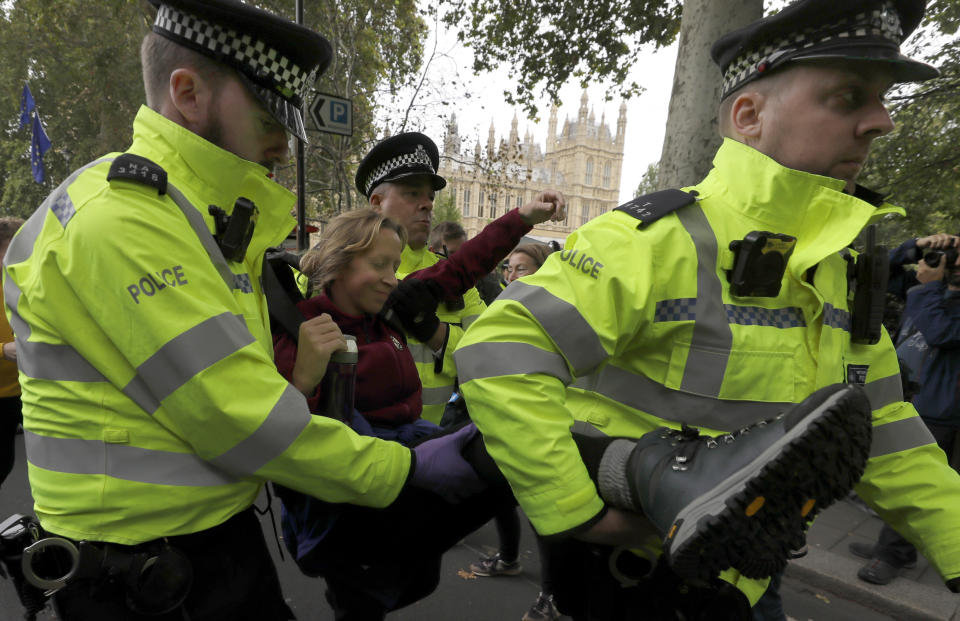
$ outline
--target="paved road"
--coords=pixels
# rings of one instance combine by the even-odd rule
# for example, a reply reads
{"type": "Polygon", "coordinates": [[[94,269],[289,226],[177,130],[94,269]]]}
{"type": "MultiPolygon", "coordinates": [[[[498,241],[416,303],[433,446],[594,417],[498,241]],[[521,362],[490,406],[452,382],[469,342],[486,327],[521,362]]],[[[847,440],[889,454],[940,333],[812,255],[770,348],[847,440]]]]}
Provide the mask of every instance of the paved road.
{"type": "MultiPolygon", "coordinates": [[[[481,553],[492,551],[497,542],[495,530],[490,524],[463,541],[445,556],[441,584],[437,592],[424,601],[390,615],[392,621],[518,621],[538,594],[539,567],[534,540],[529,530],[525,528],[521,548],[521,561],[525,569],[519,576],[508,578],[475,578],[468,575],[467,568],[481,553]]],[[[892,621],[893,617],[788,579],[784,582],[783,591],[788,617],[797,621],[892,621]]],[[[288,601],[301,621],[329,621],[333,617],[323,597],[322,585],[318,580],[304,577],[289,559],[282,563],[279,559],[268,517],[263,517],[264,529],[275,557],[288,601]]],[[[0,520],[13,512],[24,512],[32,507],[27,484],[21,439],[18,444],[18,460],[14,471],[0,490],[0,520]]],[[[0,621],[22,621],[22,610],[8,581],[0,579],[0,621]]],[[[49,609],[39,617],[40,621],[52,621],[57,617],[49,609]]]]}

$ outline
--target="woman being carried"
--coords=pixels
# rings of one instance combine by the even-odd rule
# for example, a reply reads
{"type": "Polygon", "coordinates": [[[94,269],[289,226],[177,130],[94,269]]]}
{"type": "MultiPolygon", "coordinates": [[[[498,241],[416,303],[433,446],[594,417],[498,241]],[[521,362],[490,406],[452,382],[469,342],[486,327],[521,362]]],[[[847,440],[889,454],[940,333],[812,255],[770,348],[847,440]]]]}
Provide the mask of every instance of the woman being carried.
{"type": "MultiPolygon", "coordinates": [[[[321,242],[303,257],[300,267],[320,294],[297,304],[306,319],[299,330],[299,344],[288,334],[275,335],[276,362],[280,372],[306,396],[314,413],[321,404],[320,383],[332,354],[345,347],[344,333],[355,335],[359,348],[355,405],[361,416],[349,422],[357,431],[412,444],[439,431],[438,427],[421,419],[421,384],[403,332],[380,312],[398,283],[395,274],[405,240],[404,229],[369,208],[340,215],[328,224],[321,242]]],[[[284,502],[283,526],[286,543],[303,573],[327,578],[327,596],[339,619],[376,618],[428,595],[437,586],[442,553],[490,519],[498,511],[516,504],[505,484],[484,489],[478,480],[476,485],[448,489],[447,497],[408,486],[393,504],[381,511],[350,505],[329,506],[291,490],[278,490],[284,502]]],[[[407,277],[423,280],[435,303],[471,280],[471,268],[480,276],[499,262],[503,255],[480,260],[477,255],[490,249],[482,234],[465,244],[457,256],[407,277]]],[[[465,454],[483,449],[478,439],[472,442],[469,432],[464,436],[465,454]]],[[[480,473],[484,481],[499,478],[499,472],[480,473]]],[[[526,227],[514,227],[518,239],[526,227]]],[[[512,241],[499,241],[509,249],[512,241]]]]}

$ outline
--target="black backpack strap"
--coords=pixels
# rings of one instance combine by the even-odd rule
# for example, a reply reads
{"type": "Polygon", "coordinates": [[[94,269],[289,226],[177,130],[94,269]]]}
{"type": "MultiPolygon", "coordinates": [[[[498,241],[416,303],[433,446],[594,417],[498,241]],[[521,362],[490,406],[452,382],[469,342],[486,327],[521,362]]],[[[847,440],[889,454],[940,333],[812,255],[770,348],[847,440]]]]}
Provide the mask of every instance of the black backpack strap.
{"type": "Polygon", "coordinates": [[[296,343],[298,340],[299,328],[306,319],[295,304],[304,299],[297,285],[291,268],[294,264],[299,265],[298,257],[291,253],[277,249],[269,249],[266,254],[264,262],[262,283],[271,319],[271,328],[275,333],[279,325],[296,343]]]}
{"type": "Polygon", "coordinates": [[[697,199],[695,193],[690,193],[675,189],[667,189],[638,197],[614,209],[623,212],[639,220],[638,228],[648,225],[668,214],[681,208],[694,203],[697,199]]]}

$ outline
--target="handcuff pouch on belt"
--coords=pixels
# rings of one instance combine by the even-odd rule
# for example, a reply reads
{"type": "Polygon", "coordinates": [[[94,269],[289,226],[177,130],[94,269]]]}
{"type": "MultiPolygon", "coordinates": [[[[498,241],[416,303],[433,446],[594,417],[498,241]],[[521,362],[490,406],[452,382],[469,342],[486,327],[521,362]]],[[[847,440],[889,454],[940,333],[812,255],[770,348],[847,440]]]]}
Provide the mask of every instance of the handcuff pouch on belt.
{"type": "Polygon", "coordinates": [[[122,585],[128,608],[136,613],[146,615],[161,615],[176,609],[183,603],[189,594],[193,583],[193,569],[189,560],[184,554],[163,539],[132,546],[125,546],[109,543],[81,541],[77,543],[61,537],[52,536],[41,539],[23,549],[22,570],[26,580],[49,596],[64,587],[78,581],[87,581],[95,588],[110,582],[122,585]]]}
{"type": "Polygon", "coordinates": [[[19,514],[15,514],[0,522],[0,577],[9,578],[12,582],[18,597],[26,612],[24,619],[31,621],[36,620],[36,615],[44,609],[47,598],[44,591],[26,580],[22,567],[23,550],[43,536],[40,526],[35,518],[19,514]]]}
{"type": "Polygon", "coordinates": [[[738,297],[778,297],[788,261],[796,243],[796,238],[792,236],[764,231],[752,231],[743,239],[730,242],[730,248],[734,253],[734,261],[733,268],[728,274],[731,295],[738,297]]]}

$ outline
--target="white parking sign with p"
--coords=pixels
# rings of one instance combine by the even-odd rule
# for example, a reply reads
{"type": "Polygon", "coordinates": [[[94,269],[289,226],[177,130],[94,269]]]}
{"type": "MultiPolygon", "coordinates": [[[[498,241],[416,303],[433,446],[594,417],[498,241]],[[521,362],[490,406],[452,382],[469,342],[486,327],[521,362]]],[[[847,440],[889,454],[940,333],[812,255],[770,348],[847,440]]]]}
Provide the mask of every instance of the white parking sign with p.
{"type": "Polygon", "coordinates": [[[309,121],[306,128],[315,131],[345,135],[352,135],[352,104],[350,100],[323,93],[318,93],[311,104],[309,111],[309,121]]]}

